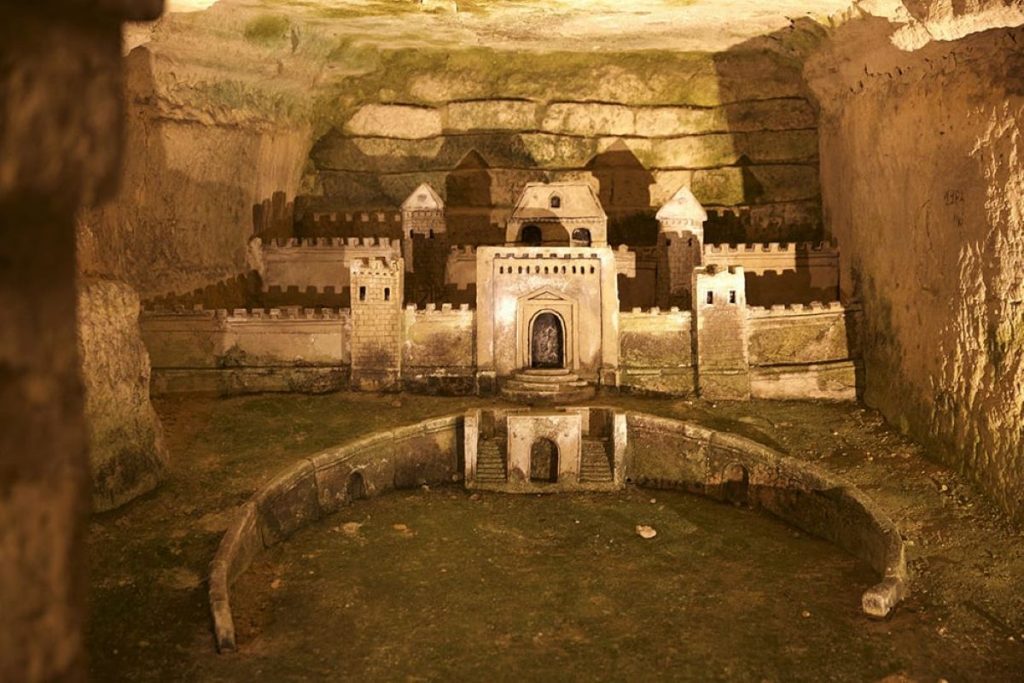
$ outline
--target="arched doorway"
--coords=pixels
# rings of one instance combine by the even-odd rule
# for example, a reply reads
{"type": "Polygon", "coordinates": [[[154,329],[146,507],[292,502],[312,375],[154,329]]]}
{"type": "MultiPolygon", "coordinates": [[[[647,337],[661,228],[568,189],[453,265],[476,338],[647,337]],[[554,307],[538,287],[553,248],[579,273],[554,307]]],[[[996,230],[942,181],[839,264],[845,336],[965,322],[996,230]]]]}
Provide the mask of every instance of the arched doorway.
{"type": "Polygon", "coordinates": [[[565,368],[565,334],[561,318],[555,313],[549,311],[540,313],[532,320],[530,331],[531,368],[565,368]]]}
{"type": "Polygon", "coordinates": [[[541,438],[534,442],[531,449],[530,470],[530,481],[536,483],[556,483],[558,478],[558,447],[551,439],[541,438]]]}
{"type": "Polygon", "coordinates": [[[542,231],[537,225],[527,225],[522,228],[520,235],[520,242],[528,246],[540,246],[542,243],[542,231]]]}
{"type": "Polygon", "coordinates": [[[367,498],[365,483],[363,476],[358,470],[350,474],[346,484],[346,495],[348,502],[367,498]]]}
{"type": "Polygon", "coordinates": [[[592,243],[592,238],[590,230],[586,228],[578,228],[573,231],[571,236],[572,246],[582,246],[589,247],[592,243]]]}
{"type": "Polygon", "coordinates": [[[726,501],[736,505],[746,505],[748,502],[749,484],[749,474],[746,467],[738,463],[733,463],[724,470],[723,475],[723,493],[726,501]]]}

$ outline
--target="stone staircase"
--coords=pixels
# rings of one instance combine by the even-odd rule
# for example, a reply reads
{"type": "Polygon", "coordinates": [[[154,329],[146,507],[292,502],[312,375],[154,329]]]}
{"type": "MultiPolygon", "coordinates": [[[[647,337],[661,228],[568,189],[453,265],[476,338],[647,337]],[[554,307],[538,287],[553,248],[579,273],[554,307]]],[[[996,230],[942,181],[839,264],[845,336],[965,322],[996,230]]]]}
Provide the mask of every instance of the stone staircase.
{"type": "Polygon", "coordinates": [[[506,459],[502,445],[498,441],[491,439],[480,439],[478,443],[477,458],[476,481],[482,483],[505,483],[507,479],[506,459]]]}
{"type": "Polygon", "coordinates": [[[580,472],[580,483],[611,483],[613,479],[611,459],[608,452],[608,441],[599,439],[583,439],[582,446],[580,472]]]}
{"type": "Polygon", "coordinates": [[[551,404],[568,403],[592,399],[597,392],[592,385],[567,369],[548,369],[532,368],[519,371],[511,377],[502,381],[501,388],[501,395],[507,399],[530,404],[551,404]]]}

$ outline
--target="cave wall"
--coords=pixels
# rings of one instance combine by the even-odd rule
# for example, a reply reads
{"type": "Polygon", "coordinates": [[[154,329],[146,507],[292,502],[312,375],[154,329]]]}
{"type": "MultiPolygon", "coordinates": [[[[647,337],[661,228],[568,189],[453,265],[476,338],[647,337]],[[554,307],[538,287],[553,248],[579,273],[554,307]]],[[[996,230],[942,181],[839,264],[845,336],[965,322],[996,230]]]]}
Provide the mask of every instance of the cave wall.
{"type": "Polygon", "coordinates": [[[152,18],[161,12],[161,0],[56,0],[49,3],[0,3],[0,298],[0,443],[0,681],[84,681],[85,564],[84,542],[89,496],[82,390],[76,346],[75,212],[108,197],[116,187],[121,156],[120,57],[120,20],[152,18]]]}
{"type": "Polygon", "coordinates": [[[889,39],[892,28],[883,20],[854,21],[837,33],[834,41],[808,64],[806,75],[820,102],[821,172],[826,225],[842,246],[841,283],[844,298],[862,298],[864,311],[865,402],[879,409],[893,423],[933,449],[935,457],[973,477],[1002,507],[1019,519],[1024,515],[1024,340],[1024,145],[1021,135],[1024,109],[1024,29],[991,30],[947,43],[933,42],[911,53],[897,49],[889,39]]]}
{"type": "Polygon", "coordinates": [[[383,50],[373,71],[347,80],[349,100],[311,150],[311,192],[296,201],[299,236],[329,235],[332,225],[318,225],[314,213],[397,207],[421,182],[430,182],[447,202],[449,240],[456,244],[501,243],[502,225],[526,182],[586,179],[593,183],[609,216],[612,242],[654,243],[656,228],[652,213],[685,184],[712,210],[709,238],[735,241],[813,239],[821,235],[816,114],[802,80],[799,61],[759,44],[721,54],[651,53],[529,53],[474,48],[448,52],[383,50]],[[350,93],[370,95],[365,101],[350,93]]]}
{"type": "Polygon", "coordinates": [[[247,244],[253,232],[253,210],[278,192],[294,197],[311,141],[309,125],[252,118],[242,102],[233,110],[220,109],[220,115],[167,103],[162,90],[174,86],[173,64],[163,63],[160,72],[153,54],[145,47],[138,47],[125,58],[126,143],[133,152],[127,156],[120,191],[112,201],[80,216],[80,262],[83,273],[124,281],[146,299],[165,294],[185,292],[233,277],[248,269],[247,244]]]}

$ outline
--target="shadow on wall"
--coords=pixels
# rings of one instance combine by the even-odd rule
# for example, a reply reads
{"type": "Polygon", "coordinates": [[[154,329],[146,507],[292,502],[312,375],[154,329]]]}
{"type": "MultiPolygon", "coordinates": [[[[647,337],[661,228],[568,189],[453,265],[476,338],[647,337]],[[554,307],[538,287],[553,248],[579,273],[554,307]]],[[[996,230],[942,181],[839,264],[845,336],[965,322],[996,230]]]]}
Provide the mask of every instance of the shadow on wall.
{"type": "Polygon", "coordinates": [[[730,130],[736,161],[732,165],[695,172],[692,188],[706,205],[743,206],[745,211],[710,211],[705,231],[706,243],[727,243],[785,241],[817,241],[823,238],[819,165],[817,151],[817,108],[802,75],[804,60],[828,38],[825,27],[809,18],[799,18],[783,29],[738,44],[713,56],[726,130],[730,130]],[[729,106],[741,102],[760,104],[755,107],[729,106]]]}
{"type": "Polygon", "coordinates": [[[607,150],[594,156],[584,167],[598,182],[598,195],[602,205],[608,216],[608,240],[611,245],[625,244],[646,246],[655,244],[657,239],[657,223],[654,216],[657,207],[653,207],[650,188],[655,182],[655,178],[623,140],[618,139],[607,150]]]}

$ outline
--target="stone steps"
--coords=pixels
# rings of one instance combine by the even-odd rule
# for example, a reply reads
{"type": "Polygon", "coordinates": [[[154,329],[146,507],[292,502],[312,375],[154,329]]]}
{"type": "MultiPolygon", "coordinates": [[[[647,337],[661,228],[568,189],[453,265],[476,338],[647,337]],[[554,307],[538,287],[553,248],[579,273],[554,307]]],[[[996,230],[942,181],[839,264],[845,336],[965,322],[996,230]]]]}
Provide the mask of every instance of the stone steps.
{"type": "Polygon", "coordinates": [[[585,439],[582,443],[580,482],[597,482],[604,483],[613,481],[612,465],[607,450],[607,442],[603,440],[585,439]]]}
{"type": "Polygon", "coordinates": [[[476,480],[483,482],[497,482],[504,483],[507,479],[505,458],[498,443],[492,440],[479,440],[478,445],[476,475],[476,480]]]}
{"type": "Polygon", "coordinates": [[[585,400],[595,397],[595,389],[585,380],[580,379],[577,375],[566,369],[525,369],[502,381],[501,386],[501,395],[511,400],[528,403],[565,403],[585,400]]]}

